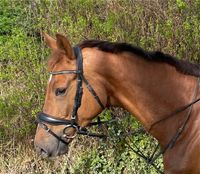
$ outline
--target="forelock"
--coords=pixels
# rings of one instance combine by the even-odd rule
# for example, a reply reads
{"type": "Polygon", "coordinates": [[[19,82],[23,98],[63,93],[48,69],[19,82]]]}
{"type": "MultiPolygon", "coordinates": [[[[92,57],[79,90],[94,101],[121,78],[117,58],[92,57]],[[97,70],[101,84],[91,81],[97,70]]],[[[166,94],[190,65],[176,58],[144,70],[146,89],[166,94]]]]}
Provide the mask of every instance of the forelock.
{"type": "Polygon", "coordinates": [[[48,70],[51,71],[52,71],[52,70],[56,64],[60,62],[64,57],[64,52],[59,50],[54,50],[50,56],[48,62],[48,70]]]}

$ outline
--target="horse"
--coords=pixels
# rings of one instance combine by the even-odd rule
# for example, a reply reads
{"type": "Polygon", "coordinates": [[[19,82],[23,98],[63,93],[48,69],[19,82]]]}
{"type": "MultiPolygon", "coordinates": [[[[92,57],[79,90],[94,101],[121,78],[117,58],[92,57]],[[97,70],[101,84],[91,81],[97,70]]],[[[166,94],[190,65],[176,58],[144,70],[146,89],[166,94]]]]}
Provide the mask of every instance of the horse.
{"type": "Polygon", "coordinates": [[[163,152],[164,172],[167,174],[200,174],[200,119],[199,114],[200,108],[199,99],[200,95],[199,86],[200,66],[189,61],[179,60],[176,58],[158,51],[146,51],[141,48],[133,46],[127,43],[116,43],[107,41],[95,40],[86,40],[73,47],[67,37],[61,34],[56,34],[56,40],[47,34],[43,34],[45,41],[50,48],[52,52],[48,62],[48,70],[50,73],[43,110],[38,116],[38,125],[34,141],[34,145],[37,152],[44,157],[49,157],[56,156],[67,153],[68,149],[68,145],[78,133],[96,136],[87,132],[86,128],[98,114],[102,112],[106,107],[115,106],[123,108],[136,117],[148,132],[157,139],[163,152]]]}

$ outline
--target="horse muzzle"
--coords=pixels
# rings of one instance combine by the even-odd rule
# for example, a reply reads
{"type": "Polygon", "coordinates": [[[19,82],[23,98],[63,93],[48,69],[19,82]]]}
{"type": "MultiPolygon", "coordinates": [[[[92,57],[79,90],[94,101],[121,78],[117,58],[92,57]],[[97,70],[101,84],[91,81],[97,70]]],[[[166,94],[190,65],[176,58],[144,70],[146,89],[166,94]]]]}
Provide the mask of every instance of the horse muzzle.
{"type": "Polygon", "coordinates": [[[64,154],[68,152],[69,144],[72,140],[72,139],[67,138],[65,134],[63,134],[63,131],[57,132],[56,131],[56,136],[60,137],[60,139],[58,139],[42,129],[41,129],[39,125],[37,131],[42,131],[38,134],[36,135],[39,135],[35,137],[34,144],[36,151],[42,158],[51,157],[59,156],[60,155],[64,154]],[[62,141],[59,140],[62,139],[62,141]]]}

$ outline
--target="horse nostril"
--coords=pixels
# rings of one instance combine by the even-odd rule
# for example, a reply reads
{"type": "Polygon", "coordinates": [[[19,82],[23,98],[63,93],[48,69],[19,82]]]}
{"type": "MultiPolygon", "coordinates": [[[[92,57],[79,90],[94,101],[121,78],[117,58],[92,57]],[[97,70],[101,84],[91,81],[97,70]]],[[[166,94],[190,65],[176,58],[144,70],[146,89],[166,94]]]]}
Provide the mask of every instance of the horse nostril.
{"type": "Polygon", "coordinates": [[[40,155],[45,158],[50,156],[50,155],[47,150],[44,149],[38,146],[35,146],[36,152],[40,155]]]}
{"type": "Polygon", "coordinates": [[[47,153],[47,151],[41,148],[40,150],[42,155],[42,153],[47,153]]]}
{"type": "Polygon", "coordinates": [[[50,157],[52,155],[50,154],[45,150],[41,148],[40,152],[41,150],[40,154],[43,158],[50,157]]]}

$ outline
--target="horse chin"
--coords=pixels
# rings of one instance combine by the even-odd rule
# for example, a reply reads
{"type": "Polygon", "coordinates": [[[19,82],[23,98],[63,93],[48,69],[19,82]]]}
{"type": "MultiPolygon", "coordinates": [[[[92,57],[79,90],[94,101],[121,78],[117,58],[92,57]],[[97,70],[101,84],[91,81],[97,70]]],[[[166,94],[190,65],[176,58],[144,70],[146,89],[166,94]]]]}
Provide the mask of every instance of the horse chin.
{"type": "Polygon", "coordinates": [[[60,149],[62,148],[60,148],[55,151],[55,153],[51,153],[41,152],[40,155],[43,159],[50,158],[48,159],[53,159],[57,157],[58,156],[60,156],[68,153],[69,149],[68,146],[65,145],[65,148],[60,149]]]}
{"type": "Polygon", "coordinates": [[[64,145],[66,146],[63,148],[58,150],[57,152],[54,156],[54,157],[63,155],[68,153],[69,149],[69,146],[64,145]]]}

